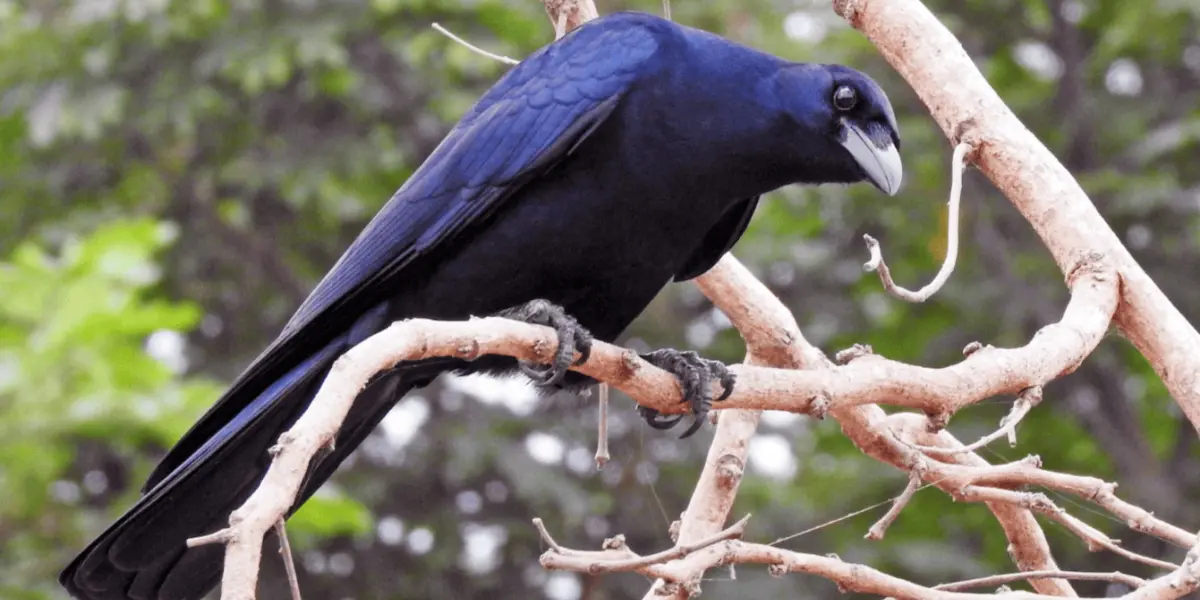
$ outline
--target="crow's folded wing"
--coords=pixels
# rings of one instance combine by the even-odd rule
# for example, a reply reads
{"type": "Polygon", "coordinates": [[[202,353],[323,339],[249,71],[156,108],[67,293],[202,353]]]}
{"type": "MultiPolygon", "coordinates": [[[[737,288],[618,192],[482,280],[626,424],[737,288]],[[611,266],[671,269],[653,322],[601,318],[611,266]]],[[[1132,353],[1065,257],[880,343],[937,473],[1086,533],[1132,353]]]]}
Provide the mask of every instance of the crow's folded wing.
{"type": "Polygon", "coordinates": [[[527,58],[500,79],[459,122],[424,163],[377,214],[300,307],[279,336],[238,379],[220,400],[189,430],[154,471],[145,487],[147,491],[176,469],[194,463],[238,435],[238,424],[257,417],[258,409],[246,410],[262,392],[331,340],[354,327],[356,319],[403,284],[405,268],[417,257],[456,242],[456,235],[488,215],[523,186],[566,157],[609,116],[636,80],[650,70],[659,45],[654,32],[637,19],[609,19],[587,24],[527,58]]]}

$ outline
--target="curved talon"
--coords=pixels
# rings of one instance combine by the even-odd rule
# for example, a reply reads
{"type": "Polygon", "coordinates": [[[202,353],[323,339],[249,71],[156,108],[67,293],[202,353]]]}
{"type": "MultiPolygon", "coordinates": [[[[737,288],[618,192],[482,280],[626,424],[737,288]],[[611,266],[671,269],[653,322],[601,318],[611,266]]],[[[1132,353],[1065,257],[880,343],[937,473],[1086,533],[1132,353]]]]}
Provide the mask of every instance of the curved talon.
{"type": "Polygon", "coordinates": [[[649,407],[638,406],[637,410],[649,426],[655,429],[662,430],[671,429],[683,419],[683,415],[677,415],[665,417],[658,411],[649,407]]]}
{"type": "Polygon", "coordinates": [[[719,377],[719,381],[722,385],[723,391],[719,397],[714,399],[714,402],[718,402],[726,400],[732,395],[734,387],[736,383],[736,374],[730,371],[721,363],[717,363],[723,371],[719,377]]]}
{"type": "MultiPolygon", "coordinates": [[[[700,357],[696,352],[665,349],[642,355],[645,360],[675,375],[683,389],[683,401],[691,406],[694,421],[680,437],[682,439],[689,437],[700,429],[713,403],[727,399],[732,393],[737,377],[721,362],[700,357]],[[717,398],[713,398],[711,382],[715,379],[719,381],[724,392],[717,398]]],[[[663,418],[657,410],[639,406],[639,412],[648,425],[656,429],[669,429],[681,421],[683,417],[663,418]]]]}
{"type": "Polygon", "coordinates": [[[561,307],[545,300],[537,299],[516,307],[499,312],[499,316],[534,324],[552,327],[555,331],[558,343],[554,356],[549,365],[543,365],[530,361],[518,361],[519,370],[539,386],[555,386],[562,382],[571,366],[581,364],[588,359],[594,337],[561,307]],[[581,354],[578,360],[572,360],[576,351],[581,354]]]}
{"type": "Polygon", "coordinates": [[[537,385],[548,385],[554,375],[554,368],[529,361],[520,360],[518,363],[519,370],[537,385]]]}
{"type": "Polygon", "coordinates": [[[575,366],[582,365],[589,359],[594,339],[590,332],[580,326],[575,332],[575,350],[580,353],[580,357],[572,364],[575,366]]]}

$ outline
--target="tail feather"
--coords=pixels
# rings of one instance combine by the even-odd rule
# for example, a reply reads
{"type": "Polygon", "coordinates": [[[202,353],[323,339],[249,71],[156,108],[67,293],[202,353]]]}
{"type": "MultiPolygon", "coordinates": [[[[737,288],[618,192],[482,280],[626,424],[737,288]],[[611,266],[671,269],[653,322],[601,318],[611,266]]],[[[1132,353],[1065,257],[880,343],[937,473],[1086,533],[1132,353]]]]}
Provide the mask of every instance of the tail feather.
{"type": "Polygon", "coordinates": [[[158,592],[167,576],[185,554],[183,548],[174,552],[157,564],[143,570],[134,572],[125,572],[134,576],[127,586],[127,596],[135,600],[157,600],[158,592]]]}
{"type": "MultiPolygon", "coordinates": [[[[270,463],[269,448],[307,407],[333,362],[347,348],[345,343],[334,343],[310,358],[261,394],[213,438],[144,495],[135,505],[86,549],[60,574],[60,581],[72,595],[83,600],[121,599],[190,600],[201,598],[218,583],[223,565],[223,547],[212,545],[186,549],[186,540],[225,527],[230,513],[243,503],[257,486],[270,463]]],[[[412,388],[422,386],[453,365],[442,360],[431,363],[409,364],[376,377],[358,396],[338,434],[334,449],[311,466],[292,511],[310,497],[376,426],[400,398],[412,388]]]]}

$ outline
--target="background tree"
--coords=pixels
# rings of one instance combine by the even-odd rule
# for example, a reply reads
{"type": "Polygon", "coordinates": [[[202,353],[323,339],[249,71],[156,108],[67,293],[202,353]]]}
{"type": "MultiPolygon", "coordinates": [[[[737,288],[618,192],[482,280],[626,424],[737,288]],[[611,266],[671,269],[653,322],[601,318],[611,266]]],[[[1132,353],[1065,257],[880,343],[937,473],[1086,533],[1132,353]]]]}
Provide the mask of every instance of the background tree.
{"type": "MultiPolygon", "coordinates": [[[[484,47],[519,57],[553,38],[539,3],[357,2],[208,2],[0,3],[0,247],[4,285],[0,325],[0,494],[0,592],[13,597],[59,597],[52,576],[82,544],[127,506],[153,462],[269,339],[350,239],[504,66],[472,54],[427,28],[435,19],[484,47]]],[[[447,383],[403,403],[324,492],[292,521],[304,589],[314,597],[641,597],[647,584],[635,575],[585,580],[536,568],[539,542],[526,523],[537,514],[570,545],[592,547],[606,534],[625,531],[634,547],[661,547],[666,526],[685,505],[706,445],[649,431],[618,398],[613,423],[613,463],[597,473],[590,460],[594,410],[573,396],[534,401],[523,383],[484,385],[475,379],[447,383]]],[[[929,273],[941,254],[948,147],[915,98],[866,41],[821,3],[721,2],[675,2],[673,18],[792,59],[852,64],[881,79],[900,115],[908,176],[900,198],[886,200],[857,188],[786,189],[765,203],[737,251],[794,310],[812,341],[828,349],[863,340],[890,357],[931,365],[950,363],[968,340],[1017,344],[1058,314],[1065,298],[1056,269],[1024,220],[979,177],[967,177],[964,254],[949,287],[927,304],[911,306],[885,298],[875,278],[861,276],[861,233],[880,236],[901,282],[929,273]]],[[[1186,3],[1048,2],[928,3],[966,45],[999,93],[1070,168],[1139,260],[1186,315],[1195,316],[1200,287],[1181,275],[1196,256],[1197,171],[1187,159],[1196,149],[1200,61],[1195,8],[1186,3]]],[[[1190,499],[1200,478],[1193,432],[1139,354],[1113,338],[1074,377],[1051,385],[1016,449],[993,448],[996,460],[1037,452],[1051,468],[1117,479],[1126,497],[1185,527],[1198,520],[1190,499]]],[[[774,414],[759,433],[736,511],[756,513],[749,534],[770,540],[890,499],[904,482],[899,474],[860,455],[831,424],[774,414]]],[[[791,547],[831,552],[919,581],[958,580],[1007,565],[1004,537],[984,508],[920,493],[883,543],[862,541],[862,533],[882,508],[796,538],[791,547]]],[[[738,336],[693,288],[673,285],[640,320],[624,343],[635,346],[692,346],[715,358],[740,359],[738,336]]],[[[828,583],[745,572],[735,584],[707,582],[709,593],[761,596],[834,593],[828,583]]],[[[1061,566],[1138,571],[1114,556],[1091,554],[1050,527],[1061,566]]],[[[1007,400],[968,409],[952,425],[964,440],[988,431],[1008,409],[1007,400]]],[[[1168,551],[1098,514],[1089,521],[1147,555],[1168,551]]],[[[660,10],[659,2],[605,3],[601,10],[660,10]]]]}

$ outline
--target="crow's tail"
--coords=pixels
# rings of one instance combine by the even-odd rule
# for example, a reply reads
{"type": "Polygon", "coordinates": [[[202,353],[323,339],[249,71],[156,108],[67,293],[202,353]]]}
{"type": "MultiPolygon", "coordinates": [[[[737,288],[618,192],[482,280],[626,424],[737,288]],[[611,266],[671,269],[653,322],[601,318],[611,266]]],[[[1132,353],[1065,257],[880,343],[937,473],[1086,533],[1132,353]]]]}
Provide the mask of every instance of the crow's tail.
{"type": "MultiPolygon", "coordinates": [[[[333,363],[349,347],[344,338],[329,345],[303,362],[249,403],[240,414],[140,498],[134,506],[80,554],[60,575],[60,581],[73,596],[82,600],[194,600],[202,597],[218,583],[223,569],[223,547],[216,544],[187,549],[185,540],[219,530],[227,525],[229,514],[244,502],[260,482],[271,460],[267,450],[309,405],[333,363]]],[[[406,392],[426,384],[447,368],[441,360],[431,363],[409,364],[376,377],[358,396],[337,436],[335,447],[312,464],[293,511],[319,488],[406,392]]]]}

